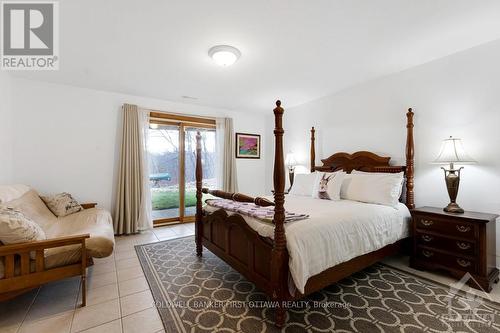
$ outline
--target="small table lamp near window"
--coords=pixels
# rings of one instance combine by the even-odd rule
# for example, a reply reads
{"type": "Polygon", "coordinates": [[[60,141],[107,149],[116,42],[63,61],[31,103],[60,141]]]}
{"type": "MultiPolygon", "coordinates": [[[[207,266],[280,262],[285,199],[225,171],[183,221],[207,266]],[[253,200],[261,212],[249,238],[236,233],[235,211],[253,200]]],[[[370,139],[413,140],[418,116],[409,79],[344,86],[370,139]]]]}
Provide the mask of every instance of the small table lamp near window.
{"type": "Polygon", "coordinates": [[[460,164],[472,164],[477,162],[467,155],[463,147],[461,139],[450,137],[444,140],[439,155],[433,163],[436,164],[449,164],[449,169],[443,168],[445,175],[445,180],[448,192],[450,198],[450,202],[443,210],[450,213],[464,213],[464,211],[456,202],[460,180],[460,172],[463,167],[455,168],[455,163],[460,164]]]}
{"type": "Polygon", "coordinates": [[[294,174],[295,166],[297,165],[297,161],[296,160],[293,152],[289,152],[286,156],[285,163],[288,168],[289,173],[290,187],[287,192],[289,192],[291,189],[293,184],[294,178],[294,174]]]}

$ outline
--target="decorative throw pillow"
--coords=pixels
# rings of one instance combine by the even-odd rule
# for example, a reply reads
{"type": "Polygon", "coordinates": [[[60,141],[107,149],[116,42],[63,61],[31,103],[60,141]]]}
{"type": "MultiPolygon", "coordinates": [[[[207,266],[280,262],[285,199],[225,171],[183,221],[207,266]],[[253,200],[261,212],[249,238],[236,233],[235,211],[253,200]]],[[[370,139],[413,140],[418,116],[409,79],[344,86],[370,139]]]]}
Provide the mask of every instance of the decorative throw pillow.
{"type": "Polygon", "coordinates": [[[34,241],[39,240],[46,240],[46,235],[39,225],[18,210],[8,207],[0,206],[0,242],[6,244],[10,244],[34,241]]]}
{"type": "Polygon", "coordinates": [[[83,210],[83,207],[68,193],[64,192],[50,196],[40,196],[50,210],[58,217],[63,217],[83,210]]]}
{"type": "Polygon", "coordinates": [[[289,193],[290,195],[305,196],[312,196],[313,192],[313,188],[316,180],[316,173],[312,173],[308,174],[295,174],[294,179],[293,185],[289,193]]]}
{"type": "Polygon", "coordinates": [[[317,172],[315,184],[313,190],[313,198],[316,198],[330,200],[340,200],[340,192],[343,180],[346,174],[345,172],[341,171],[331,173],[317,172]]]}

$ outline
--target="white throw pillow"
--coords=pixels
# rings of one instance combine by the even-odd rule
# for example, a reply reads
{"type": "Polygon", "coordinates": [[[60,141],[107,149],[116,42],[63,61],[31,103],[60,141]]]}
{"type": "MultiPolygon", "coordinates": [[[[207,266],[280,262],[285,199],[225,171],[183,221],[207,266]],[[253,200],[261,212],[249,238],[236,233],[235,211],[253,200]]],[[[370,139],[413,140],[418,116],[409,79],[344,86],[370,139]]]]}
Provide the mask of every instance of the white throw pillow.
{"type": "Polygon", "coordinates": [[[293,185],[289,193],[290,195],[305,196],[312,196],[314,186],[316,178],[316,173],[312,173],[308,174],[295,174],[294,179],[293,185]]]}
{"type": "Polygon", "coordinates": [[[58,217],[63,217],[83,210],[83,207],[68,193],[65,192],[49,196],[41,196],[41,198],[47,206],[52,212],[52,213],[58,217]]]}
{"type": "Polygon", "coordinates": [[[346,176],[346,173],[342,171],[338,171],[332,173],[318,172],[316,178],[313,190],[313,198],[316,198],[330,200],[340,200],[340,192],[344,177],[346,176]]]}
{"type": "Polygon", "coordinates": [[[0,185],[0,203],[6,203],[13,200],[20,198],[23,195],[30,190],[30,186],[19,184],[15,184],[17,185],[0,185]]]}
{"type": "Polygon", "coordinates": [[[341,188],[341,198],[344,199],[377,204],[395,207],[398,205],[401,194],[404,174],[403,172],[397,173],[374,173],[354,172],[345,178],[341,188]]]}
{"type": "Polygon", "coordinates": [[[46,235],[39,225],[18,210],[0,205],[0,241],[4,244],[10,244],[28,242],[39,240],[46,240],[46,235]]]}

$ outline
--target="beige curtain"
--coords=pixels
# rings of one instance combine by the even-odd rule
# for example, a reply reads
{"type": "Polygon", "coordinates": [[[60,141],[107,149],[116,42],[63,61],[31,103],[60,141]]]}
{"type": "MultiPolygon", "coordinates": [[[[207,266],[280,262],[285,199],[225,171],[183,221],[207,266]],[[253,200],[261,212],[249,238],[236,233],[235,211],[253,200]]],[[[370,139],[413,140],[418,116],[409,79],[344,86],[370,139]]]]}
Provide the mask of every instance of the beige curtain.
{"type": "Polygon", "coordinates": [[[114,224],[114,230],[116,235],[136,233],[139,231],[152,228],[151,209],[151,204],[149,188],[147,154],[146,147],[147,129],[149,125],[148,113],[138,109],[137,105],[123,104],[123,119],[122,134],[116,202],[114,224]]]}
{"type": "Polygon", "coordinates": [[[217,146],[218,168],[217,173],[218,177],[217,178],[218,188],[228,192],[238,192],[237,178],[235,154],[235,141],[232,118],[217,118],[216,121],[217,146]]]}

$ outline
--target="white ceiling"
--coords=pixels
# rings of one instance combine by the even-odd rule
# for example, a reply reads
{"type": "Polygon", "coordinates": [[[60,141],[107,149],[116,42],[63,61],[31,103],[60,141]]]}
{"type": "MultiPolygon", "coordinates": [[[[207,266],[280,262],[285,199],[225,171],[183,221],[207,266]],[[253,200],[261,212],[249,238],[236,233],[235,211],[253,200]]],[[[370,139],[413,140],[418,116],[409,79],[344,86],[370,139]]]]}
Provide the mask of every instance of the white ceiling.
{"type": "Polygon", "coordinates": [[[490,0],[254,0],[250,1],[218,0],[193,1],[189,0],[65,0],[60,2],[60,70],[56,72],[17,72],[17,76],[96,89],[246,111],[268,111],[276,98],[282,99],[286,107],[301,104],[364,81],[411,67],[490,41],[500,38],[500,0],[490,0]],[[225,68],[217,67],[207,55],[208,49],[216,44],[229,44],[240,49],[243,55],[233,67],[225,68]],[[196,97],[197,101],[182,99],[184,95],[196,97]]]}

